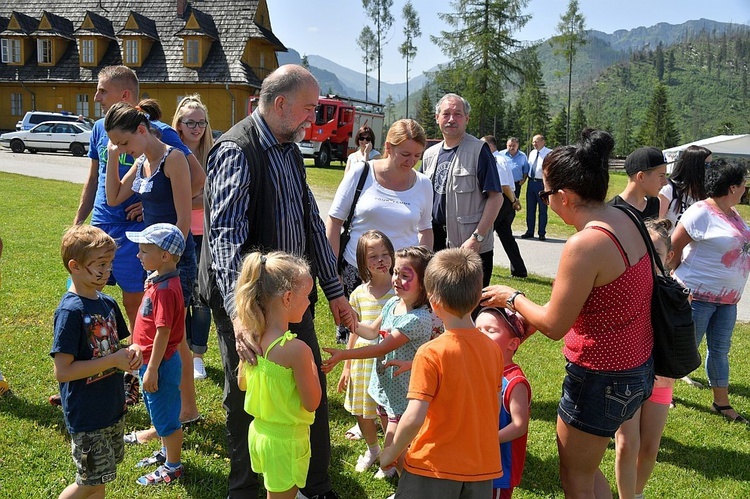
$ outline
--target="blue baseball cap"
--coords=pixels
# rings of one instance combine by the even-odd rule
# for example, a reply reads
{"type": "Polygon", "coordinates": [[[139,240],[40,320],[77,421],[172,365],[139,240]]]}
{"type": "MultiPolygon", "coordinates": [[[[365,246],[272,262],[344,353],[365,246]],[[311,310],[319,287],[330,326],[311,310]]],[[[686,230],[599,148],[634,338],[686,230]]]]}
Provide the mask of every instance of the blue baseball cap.
{"type": "Polygon", "coordinates": [[[139,232],[126,231],[126,236],[129,240],[136,243],[149,244],[153,244],[173,255],[181,256],[185,249],[186,242],[182,232],[175,225],[167,223],[156,223],[139,232]]]}

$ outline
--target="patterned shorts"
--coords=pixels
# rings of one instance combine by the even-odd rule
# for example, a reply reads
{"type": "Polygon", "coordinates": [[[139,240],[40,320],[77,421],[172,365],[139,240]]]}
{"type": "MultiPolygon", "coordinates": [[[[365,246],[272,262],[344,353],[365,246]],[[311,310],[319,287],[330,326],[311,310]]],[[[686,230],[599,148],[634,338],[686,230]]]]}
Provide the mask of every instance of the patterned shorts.
{"type": "Polygon", "coordinates": [[[72,455],[77,469],[76,484],[84,486],[92,486],[109,483],[116,478],[116,468],[118,463],[122,462],[124,455],[124,418],[121,418],[118,422],[111,426],[93,431],[71,434],[72,442],[72,455]]]}

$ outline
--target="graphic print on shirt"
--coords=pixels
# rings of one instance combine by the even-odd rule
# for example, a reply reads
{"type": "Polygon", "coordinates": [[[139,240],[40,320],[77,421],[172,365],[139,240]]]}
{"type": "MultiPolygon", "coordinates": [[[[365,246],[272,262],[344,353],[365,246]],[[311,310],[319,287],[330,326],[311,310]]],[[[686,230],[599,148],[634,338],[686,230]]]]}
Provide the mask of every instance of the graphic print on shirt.
{"type": "MultiPolygon", "coordinates": [[[[92,358],[100,358],[112,354],[120,349],[119,338],[117,334],[117,328],[114,312],[106,318],[98,314],[86,314],[83,318],[83,323],[88,340],[88,344],[92,352],[92,358]]],[[[113,374],[118,370],[115,368],[111,368],[87,378],[87,384],[90,384],[113,374]]]]}
{"type": "Polygon", "coordinates": [[[437,165],[434,177],[434,189],[437,194],[442,195],[446,193],[446,184],[450,165],[450,161],[444,161],[437,165]]]}

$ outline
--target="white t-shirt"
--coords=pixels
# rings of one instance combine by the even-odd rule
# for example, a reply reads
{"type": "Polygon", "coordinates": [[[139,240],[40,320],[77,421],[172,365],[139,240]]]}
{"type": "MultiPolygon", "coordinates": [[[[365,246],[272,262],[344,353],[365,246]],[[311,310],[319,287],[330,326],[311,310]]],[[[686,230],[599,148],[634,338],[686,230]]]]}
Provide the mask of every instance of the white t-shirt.
{"type": "Polygon", "coordinates": [[[513,179],[511,167],[508,162],[505,158],[503,154],[497,151],[492,154],[496,158],[498,175],[500,180],[501,186],[509,186],[513,189],[515,184],[513,179]]]}
{"type": "Polygon", "coordinates": [[[684,195],[681,203],[672,202],[675,196],[674,187],[670,181],[665,186],[660,189],[659,196],[666,198],[669,202],[669,206],[664,218],[669,219],[672,223],[672,231],[680,219],[682,215],[688,207],[695,203],[694,199],[688,195],[684,195]]]}
{"type": "MultiPolygon", "coordinates": [[[[357,150],[348,156],[347,160],[346,171],[349,171],[354,164],[365,161],[364,155],[359,148],[357,150]]],[[[369,154],[368,160],[378,157],[381,153],[373,148],[369,154]]]]}
{"type": "MultiPolygon", "coordinates": [[[[382,187],[375,179],[372,163],[354,212],[350,241],[344,253],[344,259],[350,264],[356,267],[356,246],[360,236],[368,230],[376,229],[382,231],[391,241],[395,250],[418,244],[418,232],[432,228],[432,212],[433,190],[430,180],[424,174],[416,172],[416,181],[410,189],[403,191],[395,191],[382,187]]],[[[356,163],[345,175],[338,188],[331,206],[327,215],[340,220],[345,220],[349,212],[364,163],[356,163]]]]}
{"type": "Polygon", "coordinates": [[[693,240],[683,250],[682,264],[675,270],[675,277],[684,285],[691,289],[694,299],[707,302],[725,304],[735,304],[739,302],[750,271],[750,230],[735,209],[733,217],[728,217],[722,211],[705,201],[699,201],[692,205],[683,213],[680,222],[693,240]]]}

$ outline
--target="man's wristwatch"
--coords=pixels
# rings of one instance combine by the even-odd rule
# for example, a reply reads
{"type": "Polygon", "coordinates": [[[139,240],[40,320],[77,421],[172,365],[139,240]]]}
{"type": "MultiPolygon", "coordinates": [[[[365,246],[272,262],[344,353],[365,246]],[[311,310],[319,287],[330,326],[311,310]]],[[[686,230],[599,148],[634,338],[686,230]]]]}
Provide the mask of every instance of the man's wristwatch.
{"type": "Polygon", "coordinates": [[[519,295],[524,296],[526,294],[519,290],[515,290],[506,301],[507,308],[508,308],[514,312],[516,312],[516,307],[515,309],[514,302],[515,300],[519,295]]]}
{"type": "Polygon", "coordinates": [[[475,233],[472,233],[472,237],[481,243],[482,242],[485,240],[485,236],[482,235],[477,232],[473,232],[475,233]]]}

